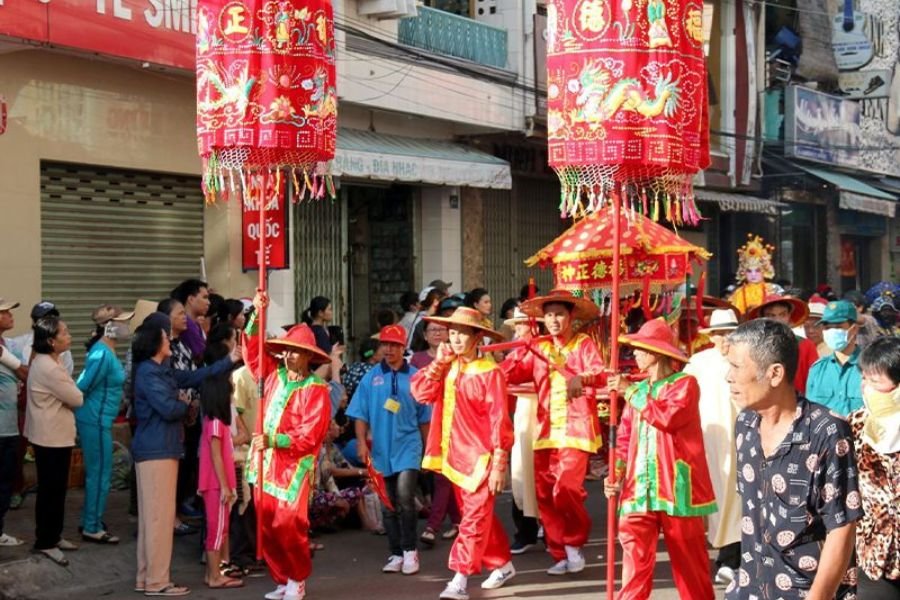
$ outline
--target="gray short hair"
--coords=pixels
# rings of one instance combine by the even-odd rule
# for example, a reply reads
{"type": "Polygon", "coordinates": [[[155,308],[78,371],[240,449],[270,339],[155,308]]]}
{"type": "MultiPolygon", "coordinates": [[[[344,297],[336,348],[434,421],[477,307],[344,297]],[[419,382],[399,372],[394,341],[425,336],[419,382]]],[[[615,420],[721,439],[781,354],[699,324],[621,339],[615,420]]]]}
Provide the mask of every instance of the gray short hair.
{"type": "Polygon", "coordinates": [[[794,333],[788,326],[775,320],[762,318],[750,321],[742,324],[729,335],[727,339],[729,344],[747,344],[751,358],[756,365],[760,374],[773,364],[780,364],[784,367],[787,380],[793,382],[797,370],[799,359],[799,349],[798,342],[794,333]]]}

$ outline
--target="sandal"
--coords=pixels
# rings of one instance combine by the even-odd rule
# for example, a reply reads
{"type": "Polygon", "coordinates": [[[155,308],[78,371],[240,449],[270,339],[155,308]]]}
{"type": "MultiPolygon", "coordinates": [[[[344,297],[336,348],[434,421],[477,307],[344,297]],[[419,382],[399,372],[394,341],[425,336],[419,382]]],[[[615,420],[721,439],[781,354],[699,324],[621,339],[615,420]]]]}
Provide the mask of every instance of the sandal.
{"type": "Polygon", "coordinates": [[[82,533],[82,539],[85,541],[98,544],[105,544],[114,545],[119,543],[120,539],[116,536],[114,536],[105,531],[94,534],[82,533]]]}
{"type": "Polygon", "coordinates": [[[162,589],[155,591],[146,590],[144,593],[145,596],[154,596],[169,597],[184,596],[190,594],[190,588],[183,586],[178,586],[174,584],[168,584],[162,589]]]}
{"type": "Polygon", "coordinates": [[[230,589],[243,587],[244,583],[242,579],[230,577],[226,577],[226,579],[220,584],[214,585],[207,583],[207,587],[211,589],[230,589]]]}
{"type": "Polygon", "coordinates": [[[443,533],[441,537],[445,540],[449,540],[453,539],[458,536],[459,531],[458,526],[455,525],[443,533]]]}
{"type": "Polygon", "coordinates": [[[311,552],[320,551],[325,549],[325,545],[317,542],[310,541],[309,543],[309,547],[311,552]]]}
{"type": "Polygon", "coordinates": [[[196,533],[199,531],[196,527],[183,522],[174,528],[174,535],[179,537],[196,533]]]}
{"type": "Polygon", "coordinates": [[[436,541],[436,533],[431,527],[426,527],[420,537],[420,541],[428,545],[434,545],[436,541]]]}
{"type": "Polygon", "coordinates": [[[42,549],[34,551],[42,554],[46,556],[50,559],[55,563],[59,565],[64,567],[69,565],[69,561],[57,546],[52,548],[42,549]]]}
{"type": "Polygon", "coordinates": [[[232,562],[221,561],[219,564],[219,571],[224,577],[231,578],[240,578],[245,577],[248,573],[248,571],[240,566],[232,562]]]}

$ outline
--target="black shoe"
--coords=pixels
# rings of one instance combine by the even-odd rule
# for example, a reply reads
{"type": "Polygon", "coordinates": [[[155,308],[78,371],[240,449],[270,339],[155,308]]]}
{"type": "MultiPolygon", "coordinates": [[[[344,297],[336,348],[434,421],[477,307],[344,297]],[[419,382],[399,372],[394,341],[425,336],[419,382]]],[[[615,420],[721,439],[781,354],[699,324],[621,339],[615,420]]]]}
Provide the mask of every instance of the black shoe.
{"type": "Polygon", "coordinates": [[[519,555],[523,554],[532,548],[536,545],[536,541],[532,543],[524,543],[517,540],[510,548],[511,554],[515,555],[519,555]]]}

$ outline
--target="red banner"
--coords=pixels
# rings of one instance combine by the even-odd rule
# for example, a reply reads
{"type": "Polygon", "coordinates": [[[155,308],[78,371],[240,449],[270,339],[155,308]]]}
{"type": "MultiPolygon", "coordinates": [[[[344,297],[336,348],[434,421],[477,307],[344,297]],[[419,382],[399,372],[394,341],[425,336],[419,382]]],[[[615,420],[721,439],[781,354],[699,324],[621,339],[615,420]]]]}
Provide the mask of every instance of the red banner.
{"type": "MultiPolygon", "coordinates": [[[[686,254],[658,255],[641,254],[627,255],[621,258],[620,279],[621,285],[641,285],[645,278],[649,278],[654,284],[682,282],[690,267],[690,257],[686,254]]],[[[592,259],[586,259],[556,262],[554,266],[555,287],[570,290],[580,290],[612,287],[613,262],[610,256],[592,259]]]]}
{"type": "Polygon", "coordinates": [[[0,37],[20,38],[60,47],[64,47],[188,70],[194,70],[197,0],[51,0],[47,2],[39,0],[0,0],[0,37]]]}
{"type": "MultiPolygon", "coordinates": [[[[288,269],[290,265],[288,237],[289,233],[288,220],[288,209],[285,202],[279,201],[276,206],[270,205],[266,211],[266,221],[264,233],[266,237],[266,266],[270,270],[288,269]]],[[[251,204],[244,203],[242,211],[242,265],[244,271],[257,270],[259,265],[258,259],[260,227],[258,209],[251,204]]]]}

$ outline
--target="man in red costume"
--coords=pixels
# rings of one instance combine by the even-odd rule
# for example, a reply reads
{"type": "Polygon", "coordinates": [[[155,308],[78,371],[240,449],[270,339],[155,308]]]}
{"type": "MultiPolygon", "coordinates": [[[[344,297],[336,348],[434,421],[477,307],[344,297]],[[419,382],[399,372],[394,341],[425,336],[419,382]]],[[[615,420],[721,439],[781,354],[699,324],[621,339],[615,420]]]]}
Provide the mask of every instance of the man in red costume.
{"type": "Polygon", "coordinates": [[[768,318],[784,323],[793,329],[799,346],[799,359],[794,382],[795,390],[802,395],[806,395],[807,380],[811,367],[819,358],[817,345],[810,340],[797,334],[796,330],[801,327],[809,317],[809,306],[804,302],[796,298],[774,294],[766,297],[765,302],[748,313],[748,320],[759,318],[768,318]]]}
{"type": "Polygon", "coordinates": [[[513,443],[513,431],[507,408],[507,386],[503,373],[490,356],[479,356],[478,347],[485,336],[497,339],[502,337],[486,325],[481,314],[475,309],[460,306],[450,317],[426,317],[427,321],[440,323],[449,327],[449,342],[442,343],[433,362],[412,376],[412,393],[418,402],[435,405],[422,467],[443,474],[453,484],[461,516],[458,535],[450,552],[449,568],[456,573],[439,598],[446,600],[468,600],[467,585],[468,577],[480,573],[483,565],[494,570],[482,584],[483,589],[498,589],[515,575],[507,536],[494,512],[495,496],[504,489],[510,449],[513,443]]]}
{"type": "Polygon", "coordinates": [[[555,563],[547,572],[552,576],[581,572],[586,565],[582,549],[589,536],[591,521],[584,505],[586,497],[584,482],[590,455],[599,449],[601,442],[596,398],[584,388],[606,385],[602,360],[595,343],[585,334],[575,333],[574,322],[586,323],[597,317],[599,312],[594,303],[561,290],[553,290],[549,295],[535,298],[524,303],[521,308],[529,317],[542,317],[551,339],[538,342],[534,349],[540,356],[530,349],[521,349],[507,358],[502,365],[510,384],[534,383],[538,394],[537,423],[539,433],[534,445],[534,465],[537,501],[547,547],[555,563]]]}
{"type": "MultiPolygon", "coordinates": [[[[620,507],[619,540],[623,548],[623,584],[617,600],[643,600],[651,597],[658,536],[662,530],[671,560],[674,580],[680,597],[695,600],[713,600],[714,594],[710,573],[703,517],[718,510],[705,456],[699,411],[700,390],[695,377],[678,371],[688,359],[677,346],[672,331],[663,318],[646,322],[637,333],[620,337],[621,343],[632,346],[639,369],[650,376],[627,389],[625,407],[617,436],[616,483],[606,482],[606,495],[610,497],[621,492],[620,507]]],[[[614,376],[610,381],[610,389],[616,389],[622,380],[614,376]]]]}
{"type": "MultiPolygon", "coordinates": [[[[331,358],[317,347],[312,330],[305,324],[292,327],[284,337],[266,341],[267,351],[282,355],[282,365],[269,355],[258,356],[259,343],[255,317],[248,322],[244,344],[245,361],[256,379],[265,377],[262,430],[255,435],[248,460],[249,466],[248,481],[259,489],[257,515],[261,523],[261,539],[262,555],[278,588],[264,597],[270,600],[302,600],[305,596],[305,581],[312,571],[308,537],[308,508],[315,464],[330,425],[331,413],[329,385],[311,371],[311,367],[331,363],[331,358]]],[[[268,303],[267,295],[259,293],[254,301],[257,311],[268,303]]]]}

